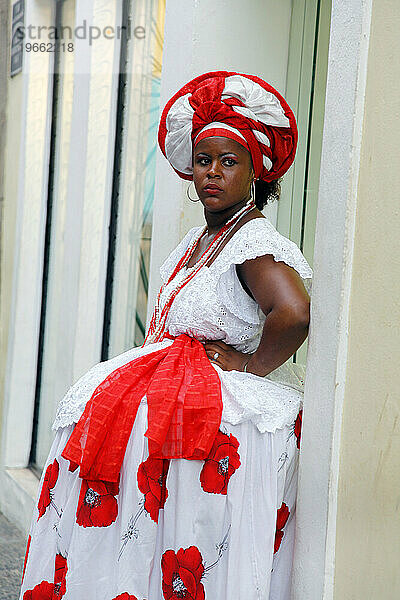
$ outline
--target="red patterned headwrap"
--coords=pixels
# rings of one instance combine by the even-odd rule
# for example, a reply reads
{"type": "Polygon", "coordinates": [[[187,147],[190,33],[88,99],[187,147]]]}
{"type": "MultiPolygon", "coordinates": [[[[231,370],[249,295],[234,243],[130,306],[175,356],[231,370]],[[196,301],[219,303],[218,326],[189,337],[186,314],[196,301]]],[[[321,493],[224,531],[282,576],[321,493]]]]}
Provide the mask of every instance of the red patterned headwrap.
{"type": "Polygon", "coordinates": [[[295,116],[284,98],[269,84],[257,76],[234,72],[217,71],[206,73],[195,78],[182,87],[167,103],[161,115],[158,133],[158,141],[162,152],[180,177],[187,180],[193,180],[192,157],[193,147],[203,138],[217,135],[232,138],[241,144],[250,152],[256,179],[271,181],[279,178],[286,172],[293,162],[296,151],[298,134],[295,116]]]}

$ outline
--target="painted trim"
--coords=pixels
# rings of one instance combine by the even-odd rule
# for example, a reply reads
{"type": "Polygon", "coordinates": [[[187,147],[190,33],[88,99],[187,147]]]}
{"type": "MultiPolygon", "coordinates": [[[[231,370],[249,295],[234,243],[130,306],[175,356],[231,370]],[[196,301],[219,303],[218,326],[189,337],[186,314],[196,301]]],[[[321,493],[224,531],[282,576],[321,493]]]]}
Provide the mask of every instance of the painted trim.
{"type": "MultiPolygon", "coordinates": [[[[39,334],[43,264],[43,250],[45,231],[48,167],[50,143],[52,79],[52,53],[25,53],[23,59],[23,72],[17,76],[23,77],[23,98],[21,106],[21,127],[19,175],[12,297],[4,391],[2,463],[8,467],[25,467],[28,463],[30,450],[35,394],[36,368],[39,334]]],[[[26,23],[51,26],[55,15],[51,5],[45,5],[31,0],[26,3],[26,23]]]]}
{"type": "MultiPolygon", "coordinates": [[[[78,284],[75,320],[75,335],[73,343],[72,382],[100,360],[103,330],[105,291],[107,268],[109,227],[113,178],[116,124],[116,110],[118,99],[118,77],[121,40],[115,37],[113,40],[101,38],[94,43],[91,50],[89,73],[90,81],[88,101],[86,151],[84,155],[85,173],[80,183],[82,187],[81,230],[78,284]]],[[[107,25],[120,26],[122,22],[122,2],[111,3],[107,0],[94,0],[93,4],[93,22],[102,30],[107,25]]],[[[74,143],[79,147],[81,134],[76,129],[74,143]]],[[[82,7],[83,12],[87,11],[87,2],[83,1],[82,7]]],[[[69,174],[71,180],[75,177],[72,168],[69,174]]]]}
{"type": "Polygon", "coordinates": [[[358,70],[355,94],[354,111],[353,143],[350,158],[350,168],[352,172],[349,182],[349,191],[346,230],[345,235],[345,268],[342,281],[343,306],[345,310],[339,325],[339,334],[337,380],[341,382],[338,391],[335,406],[330,477],[330,504],[328,508],[325,579],[323,600],[334,600],[334,575],[337,513],[342,419],[344,400],[347,362],[349,318],[351,295],[351,287],[358,189],[366,89],[370,35],[371,31],[372,0],[363,0],[362,5],[363,10],[359,43],[358,70]]]}
{"type": "Polygon", "coordinates": [[[314,256],[314,274],[309,345],[305,389],[302,446],[300,460],[296,531],[296,542],[293,571],[293,600],[333,600],[339,458],[341,426],[347,357],[347,340],[357,189],[361,142],[372,0],[333,0],[320,181],[314,256]]]}

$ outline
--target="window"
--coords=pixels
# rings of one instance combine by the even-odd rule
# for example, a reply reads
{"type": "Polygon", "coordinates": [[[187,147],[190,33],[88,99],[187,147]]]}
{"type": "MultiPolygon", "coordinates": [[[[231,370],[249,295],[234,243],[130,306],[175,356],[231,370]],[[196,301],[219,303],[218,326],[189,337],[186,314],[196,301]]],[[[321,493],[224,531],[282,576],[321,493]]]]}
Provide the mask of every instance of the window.
{"type": "MultiPolygon", "coordinates": [[[[57,372],[57,324],[61,299],[64,289],[65,279],[63,275],[64,237],[66,222],[66,181],[68,173],[72,111],[74,63],[76,53],[60,51],[56,46],[53,80],[49,167],[44,258],[40,327],[34,417],[30,462],[40,470],[44,465],[53,437],[51,426],[56,404],[55,391],[57,372]]],[[[67,0],[63,3],[57,2],[55,20],[57,26],[74,26],[75,12],[75,0],[67,0]]]]}
{"type": "MultiPolygon", "coordinates": [[[[131,32],[120,41],[106,40],[107,61],[99,67],[107,70],[102,79],[91,66],[99,66],[99,50],[82,40],[79,60],[75,52],[58,52],[54,71],[50,142],[49,176],[39,344],[37,367],[34,419],[30,463],[40,471],[45,463],[53,438],[51,427],[59,400],[71,384],[94,363],[142,341],[147,301],[147,280],[151,234],[155,160],[165,0],[138,1],[123,0],[121,13],[109,11],[93,14],[93,21],[114,18],[131,32]],[[94,311],[95,327],[99,325],[100,337],[92,324],[84,325],[90,310],[94,311]],[[103,311],[93,308],[85,296],[88,289],[103,311]],[[104,173],[99,171],[99,159],[93,149],[101,145],[101,162],[104,173]],[[119,73],[113,74],[115,52],[119,55],[119,73]],[[107,268],[103,266],[103,249],[105,258],[108,250],[107,268]],[[98,196],[91,191],[98,189],[104,195],[98,196]],[[99,115],[99,102],[104,112],[99,115]],[[83,169],[78,176],[76,166],[83,169]]],[[[87,9],[71,0],[56,4],[56,21],[72,28],[81,23],[87,9]]]]}
{"type": "Polygon", "coordinates": [[[119,133],[123,141],[123,158],[119,175],[122,183],[119,187],[118,202],[113,205],[111,220],[115,227],[114,247],[110,246],[112,267],[108,273],[105,322],[103,342],[103,359],[114,356],[136,345],[140,345],[144,339],[146,319],[152,219],[159,106],[165,6],[165,0],[135,2],[136,15],[141,14],[148,33],[146,44],[133,38],[131,52],[131,58],[128,64],[127,83],[128,88],[125,125],[119,133]]]}
{"type": "MultiPolygon", "coordinates": [[[[285,177],[282,184],[282,197],[278,208],[276,226],[281,233],[292,240],[300,247],[311,266],[313,262],[314,241],[317,206],[324,113],[331,9],[331,0],[297,0],[293,3],[291,25],[287,79],[286,99],[296,115],[299,133],[298,147],[294,164],[285,177]]],[[[306,364],[307,339],[295,354],[294,362],[306,364]]]]}

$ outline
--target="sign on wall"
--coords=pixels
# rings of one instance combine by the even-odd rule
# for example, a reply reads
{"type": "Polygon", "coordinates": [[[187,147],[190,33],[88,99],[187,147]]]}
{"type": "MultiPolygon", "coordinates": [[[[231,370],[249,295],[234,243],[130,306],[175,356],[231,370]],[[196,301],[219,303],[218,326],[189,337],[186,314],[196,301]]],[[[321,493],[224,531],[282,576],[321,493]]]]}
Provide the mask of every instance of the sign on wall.
{"type": "Polygon", "coordinates": [[[12,24],[11,47],[10,76],[13,76],[22,71],[23,49],[23,43],[24,37],[23,33],[24,19],[24,0],[19,0],[12,5],[12,24]]]}

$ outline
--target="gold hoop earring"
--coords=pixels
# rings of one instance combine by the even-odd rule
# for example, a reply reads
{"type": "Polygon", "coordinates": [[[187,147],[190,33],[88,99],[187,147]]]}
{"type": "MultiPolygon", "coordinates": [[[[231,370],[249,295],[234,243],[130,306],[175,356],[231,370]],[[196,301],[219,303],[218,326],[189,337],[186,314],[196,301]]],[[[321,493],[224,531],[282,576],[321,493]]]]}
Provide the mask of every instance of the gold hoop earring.
{"type": "Polygon", "coordinates": [[[191,198],[189,194],[190,185],[194,182],[192,181],[191,181],[187,189],[186,190],[187,195],[190,201],[193,202],[197,202],[201,199],[199,197],[196,199],[191,198]]]}

